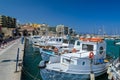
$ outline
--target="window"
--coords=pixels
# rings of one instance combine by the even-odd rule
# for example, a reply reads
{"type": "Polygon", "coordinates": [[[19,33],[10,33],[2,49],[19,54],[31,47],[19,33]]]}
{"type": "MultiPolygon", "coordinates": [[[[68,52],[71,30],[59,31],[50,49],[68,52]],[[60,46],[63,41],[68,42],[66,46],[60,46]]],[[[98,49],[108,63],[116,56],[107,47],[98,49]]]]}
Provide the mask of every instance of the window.
{"type": "Polygon", "coordinates": [[[57,38],[56,41],[59,41],[57,38]]]}
{"type": "Polygon", "coordinates": [[[63,39],[59,39],[60,43],[62,40],[63,39]]]}
{"type": "Polygon", "coordinates": [[[74,61],[73,61],[69,59],[63,58],[62,62],[68,64],[74,64],[74,61]]]}
{"type": "Polygon", "coordinates": [[[85,62],[82,62],[82,65],[85,65],[85,62]]]}
{"type": "Polygon", "coordinates": [[[52,39],[48,40],[51,41],[52,41],[52,39]]]}
{"type": "Polygon", "coordinates": [[[71,45],[72,44],[75,44],[75,40],[70,40],[71,45]]]}
{"type": "Polygon", "coordinates": [[[56,41],[55,37],[52,41],[56,41]]]}
{"type": "Polygon", "coordinates": [[[93,45],[83,44],[82,45],[82,50],[89,51],[93,51],[93,45]]]}
{"type": "Polygon", "coordinates": [[[34,37],[34,39],[40,39],[42,37],[34,37]]]}
{"type": "Polygon", "coordinates": [[[63,42],[64,43],[68,43],[68,40],[64,39],[63,42]]]}
{"type": "Polygon", "coordinates": [[[77,45],[80,45],[80,43],[81,42],[77,41],[77,45]]]}
{"type": "Polygon", "coordinates": [[[104,53],[103,52],[103,47],[100,47],[100,54],[104,53]]]}

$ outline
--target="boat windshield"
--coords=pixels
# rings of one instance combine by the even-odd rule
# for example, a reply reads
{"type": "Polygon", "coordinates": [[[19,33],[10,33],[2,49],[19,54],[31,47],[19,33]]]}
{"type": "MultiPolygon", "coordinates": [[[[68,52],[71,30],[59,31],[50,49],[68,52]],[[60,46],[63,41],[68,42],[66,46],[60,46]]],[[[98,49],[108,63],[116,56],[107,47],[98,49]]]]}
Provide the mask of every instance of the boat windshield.
{"type": "Polygon", "coordinates": [[[40,39],[42,37],[34,37],[34,39],[40,39]]]}
{"type": "Polygon", "coordinates": [[[50,41],[55,41],[54,37],[53,39],[48,40],[50,41]]]}
{"type": "Polygon", "coordinates": [[[53,38],[48,41],[52,41],[61,42],[63,40],[60,38],[53,38]]]}
{"type": "Polygon", "coordinates": [[[87,51],[93,51],[93,45],[86,44],[82,44],[82,50],[87,51]]]}
{"type": "Polygon", "coordinates": [[[63,39],[63,43],[75,44],[75,40],[71,40],[63,39]]]}
{"type": "Polygon", "coordinates": [[[58,42],[61,42],[62,40],[63,39],[59,38],[55,40],[58,42]]]}
{"type": "Polygon", "coordinates": [[[64,39],[63,42],[64,43],[68,43],[68,40],[64,39]]]}

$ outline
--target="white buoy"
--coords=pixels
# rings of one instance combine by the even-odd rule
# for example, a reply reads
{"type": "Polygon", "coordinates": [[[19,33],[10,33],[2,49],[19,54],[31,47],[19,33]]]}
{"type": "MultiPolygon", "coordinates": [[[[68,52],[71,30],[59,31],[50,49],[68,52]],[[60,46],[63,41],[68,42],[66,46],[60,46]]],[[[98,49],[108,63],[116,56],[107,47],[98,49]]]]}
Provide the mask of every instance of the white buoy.
{"type": "Polygon", "coordinates": [[[94,73],[90,73],[90,80],[95,80],[95,76],[94,73]]]}
{"type": "Polygon", "coordinates": [[[108,75],[108,79],[111,80],[113,75],[112,76],[112,72],[111,71],[108,75]]]}

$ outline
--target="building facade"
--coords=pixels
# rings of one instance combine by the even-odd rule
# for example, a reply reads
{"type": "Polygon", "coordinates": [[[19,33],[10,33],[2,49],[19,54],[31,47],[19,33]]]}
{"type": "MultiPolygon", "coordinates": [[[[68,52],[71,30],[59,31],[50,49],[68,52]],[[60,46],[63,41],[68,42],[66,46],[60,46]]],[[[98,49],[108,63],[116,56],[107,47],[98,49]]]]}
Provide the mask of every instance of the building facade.
{"type": "Polygon", "coordinates": [[[12,36],[12,30],[16,28],[16,18],[10,17],[11,16],[0,15],[0,33],[3,33],[5,37],[10,36],[12,36]]]}

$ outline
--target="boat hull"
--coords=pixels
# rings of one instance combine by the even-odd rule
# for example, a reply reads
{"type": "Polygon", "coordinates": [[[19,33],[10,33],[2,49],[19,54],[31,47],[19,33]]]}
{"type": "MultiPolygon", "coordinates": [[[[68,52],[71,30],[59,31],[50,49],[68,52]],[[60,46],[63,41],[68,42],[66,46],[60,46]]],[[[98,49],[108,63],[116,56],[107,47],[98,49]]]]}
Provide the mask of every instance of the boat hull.
{"type": "MultiPolygon", "coordinates": [[[[63,72],[59,71],[51,70],[44,68],[45,69],[41,69],[40,72],[41,75],[43,80],[89,80],[90,78],[90,74],[89,73],[83,74],[75,74],[63,72]]],[[[105,73],[106,71],[99,73],[95,73],[95,77],[99,76],[105,73]]]]}
{"type": "Polygon", "coordinates": [[[43,52],[41,52],[41,56],[42,60],[47,61],[51,60],[50,59],[50,55],[51,57],[52,55],[47,54],[43,52]]]}
{"type": "Polygon", "coordinates": [[[39,51],[39,46],[35,45],[32,46],[33,48],[34,53],[36,51],[40,52],[39,51]]]}

